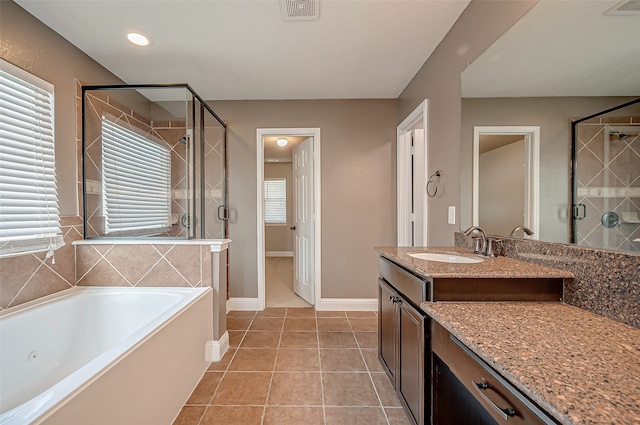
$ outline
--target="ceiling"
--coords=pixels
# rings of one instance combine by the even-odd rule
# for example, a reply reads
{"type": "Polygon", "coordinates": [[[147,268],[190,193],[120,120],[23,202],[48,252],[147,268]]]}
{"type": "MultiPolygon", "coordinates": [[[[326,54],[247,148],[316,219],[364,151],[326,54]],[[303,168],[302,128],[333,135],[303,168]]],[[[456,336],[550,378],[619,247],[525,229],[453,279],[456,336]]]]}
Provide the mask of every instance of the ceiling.
{"type": "Polygon", "coordinates": [[[319,20],[287,21],[282,18],[282,3],[278,0],[123,1],[111,0],[15,0],[18,4],[128,84],[165,83],[189,83],[200,96],[208,100],[285,99],[340,99],[397,98],[449,30],[470,0],[366,0],[319,0],[319,20]],[[151,44],[144,48],[132,45],[125,39],[129,31],[140,31],[151,39],[151,44]]]}
{"type": "MultiPolygon", "coordinates": [[[[552,96],[640,96],[640,11],[623,15],[604,15],[606,11],[620,3],[620,0],[582,0],[578,1],[542,0],[467,68],[462,74],[462,97],[529,97],[552,96]]],[[[640,8],[640,1],[635,0],[635,4],[640,8]]]]}
{"type": "Polygon", "coordinates": [[[266,163],[280,162],[283,163],[291,163],[293,159],[293,149],[300,143],[308,138],[308,136],[266,136],[263,138],[264,146],[264,159],[266,163]],[[277,146],[277,140],[282,138],[286,139],[289,142],[284,146],[277,146]]]}

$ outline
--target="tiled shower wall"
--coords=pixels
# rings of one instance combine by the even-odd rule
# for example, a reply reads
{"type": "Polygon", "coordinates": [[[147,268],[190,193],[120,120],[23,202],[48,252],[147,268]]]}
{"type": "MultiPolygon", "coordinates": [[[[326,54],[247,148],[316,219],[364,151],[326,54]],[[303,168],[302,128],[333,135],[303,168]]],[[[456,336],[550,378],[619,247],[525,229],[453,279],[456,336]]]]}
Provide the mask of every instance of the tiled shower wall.
{"type": "MultiPolygon", "coordinates": [[[[574,280],[564,285],[564,302],[594,313],[640,329],[640,270],[638,266],[640,259],[638,254],[615,252],[571,245],[514,238],[497,238],[501,240],[502,254],[515,259],[569,271],[575,275],[574,280]]],[[[455,246],[473,249],[473,240],[458,231],[455,235],[455,246]]]]}
{"type": "MultiPolygon", "coordinates": [[[[172,214],[177,215],[178,220],[164,236],[179,236],[186,237],[186,229],[181,223],[180,218],[187,212],[187,201],[186,197],[188,185],[187,176],[188,168],[186,146],[178,141],[186,132],[185,121],[175,122],[168,121],[154,122],[116,100],[111,95],[122,94],[121,91],[114,92],[106,91],[92,91],[87,93],[87,114],[85,118],[86,132],[86,148],[85,165],[87,182],[92,184],[86,194],[88,222],[87,232],[89,237],[104,236],[104,218],[102,214],[102,199],[101,195],[102,167],[101,119],[105,115],[111,116],[118,124],[144,134],[171,150],[171,160],[172,214]]],[[[82,167],[79,161],[78,172],[80,198],[82,193],[82,167]]],[[[79,143],[78,147],[80,158],[82,154],[81,136],[83,128],[79,127],[78,132],[79,143]]],[[[79,82],[77,88],[81,97],[81,87],[79,82]]],[[[77,122],[81,125],[82,121],[79,115],[77,122]]],[[[78,102],[82,103],[79,97],[78,102]]]]}
{"type": "Polygon", "coordinates": [[[637,223],[640,212],[640,134],[640,117],[598,117],[581,123],[577,127],[577,202],[585,205],[585,218],[576,222],[578,244],[582,246],[603,247],[640,253],[640,228],[640,223],[637,223]],[[610,228],[603,224],[603,215],[610,212],[617,214],[618,222],[613,221],[610,228]],[[629,134],[628,138],[621,140],[617,132],[629,134]]]}
{"type": "MultiPolygon", "coordinates": [[[[187,212],[188,176],[189,160],[186,145],[178,142],[186,133],[186,123],[182,121],[153,121],[109,96],[109,91],[91,91],[88,97],[87,140],[87,179],[101,183],[101,128],[96,124],[100,122],[103,114],[108,114],[117,118],[119,123],[136,129],[152,136],[171,149],[171,159],[172,213],[179,220],[165,236],[178,237],[186,236],[186,229],[182,224],[182,219],[187,212]]],[[[204,221],[206,239],[221,239],[225,237],[225,223],[217,219],[218,207],[224,204],[225,173],[224,128],[212,117],[206,114],[203,124],[205,128],[204,149],[201,160],[196,162],[196,187],[199,191],[201,166],[205,171],[204,179],[205,213],[204,221]]],[[[90,225],[88,231],[90,237],[102,235],[103,219],[101,212],[100,193],[89,193],[86,198],[90,225]]],[[[81,82],[76,81],[77,101],[79,106],[77,111],[78,177],[78,193],[82,194],[82,111],[80,107],[82,100],[81,82]]],[[[80,212],[82,210],[82,199],[80,194],[80,212]]],[[[195,140],[199,140],[199,133],[195,133],[195,140]]]]}

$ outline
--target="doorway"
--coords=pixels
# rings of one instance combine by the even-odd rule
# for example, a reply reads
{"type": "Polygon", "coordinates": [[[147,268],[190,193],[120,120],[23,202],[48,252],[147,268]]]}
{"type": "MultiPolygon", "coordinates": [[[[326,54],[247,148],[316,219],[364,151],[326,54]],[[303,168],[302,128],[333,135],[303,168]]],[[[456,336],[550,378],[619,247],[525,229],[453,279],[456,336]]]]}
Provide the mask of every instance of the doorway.
{"type": "Polygon", "coordinates": [[[397,128],[397,246],[426,246],[428,242],[427,235],[427,196],[426,191],[427,145],[428,124],[427,119],[427,101],[425,99],[397,128]]]}
{"type": "Polygon", "coordinates": [[[275,128],[257,130],[257,195],[258,305],[261,310],[267,307],[288,307],[317,306],[320,296],[320,128],[275,128]],[[285,195],[280,199],[278,189],[286,188],[285,195]],[[285,212],[278,209],[284,204],[288,204],[285,212]]]}
{"type": "Polygon", "coordinates": [[[482,227],[488,234],[509,236],[512,230],[519,226],[524,226],[533,232],[533,235],[523,235],[532,239],[539,239],[539,160],[540,126],[475,126],[474,130],[473,151],[473,174],[472,225],[482,227]]]}

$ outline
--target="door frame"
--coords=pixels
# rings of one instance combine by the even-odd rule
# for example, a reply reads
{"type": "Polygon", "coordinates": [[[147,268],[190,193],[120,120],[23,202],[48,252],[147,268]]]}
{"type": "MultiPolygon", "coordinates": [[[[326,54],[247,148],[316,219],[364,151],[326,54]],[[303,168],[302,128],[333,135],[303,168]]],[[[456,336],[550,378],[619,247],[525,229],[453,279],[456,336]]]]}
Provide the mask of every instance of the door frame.
{"type": "MultiPolygon", "coordinates": [[[[411,154],[411,142],[405,135],[412,131],[418,124],[422,124],[423,136],[421,143],[421,148],[417,150],[414,160],[417,168],[423,170],[426,174],[428,154],[428,99],[425,99],[410,115],[405,118],[397,128],[397,170],[396,174],[397,186],[397,246],[410,246],[411,241],[408,236],[411,231],[411,221],[409,217],[411,213],[408,206],[412,197],[411,182],[412,174],[411,161],[407,160],[411,154]]],[[[428,224],[426,185],[425,190],[421,191],[422,195],[423,215],[422,219],[423,239],[424,245],[427,245],[428,224]]]]}
{"type": "Polygon", "coordinates": [[[265,245],[264,222],[264,137],[273,136],[292,136],[313,137],[313,153],[312,157],[313,167],[314,224],[314,234],[313,238],[314,252],[314,277],[313,281],[314,289],[314,306],[317,310],[321,299],[321,161],[320,149],[321,145],[320,128],[258,128],[256,132],[257,160],[256,164],[257,168],[257,272],[258,298],[258,310],[264,310],[266,306],[265,267],[265,245]]]}
{"type": "Polygon", "coordinates": [[[525,159],[527,163],[528,173],[526,177],[525,202],[525,209],[527,216],[527,221],[524,225],[530,229],[534,234],[530,236],[524,235],[525,238],[535,239],[539,239],[539,221],[540,217],[539,210],[539,180],[540,158],[540,126],[474,126],[473,145],[472,188],[472,225],[477,226],[479,222],[479,147],[481,135],[520,135],[524,136],[525,142],[525,159]]]}

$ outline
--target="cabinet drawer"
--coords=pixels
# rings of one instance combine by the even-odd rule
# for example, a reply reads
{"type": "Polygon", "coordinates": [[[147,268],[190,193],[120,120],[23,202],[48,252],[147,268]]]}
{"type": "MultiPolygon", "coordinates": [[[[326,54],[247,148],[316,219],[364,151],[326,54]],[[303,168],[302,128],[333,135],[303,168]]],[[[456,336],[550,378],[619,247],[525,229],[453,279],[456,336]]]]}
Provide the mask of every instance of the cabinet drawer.
{"type": "Polygon", "coordinates": [[[498,424],[543,424],[550,425],[558,423],[530,400],[486,363],[451,335],[448,331],[438,324],[432,321],[432,346],[433,352],[450,370],[465,388],[498,424]]]}
{"type": "Polygon", "coordinates": [[[380,256],[379,263],[379,271],[380,275],[385,281],[389,283],[408,300],[413,303],[418,309],[421,303],[428,300],[429,286],[429,282],[418,277],[409,272],[392,262],[380,256]]]}

